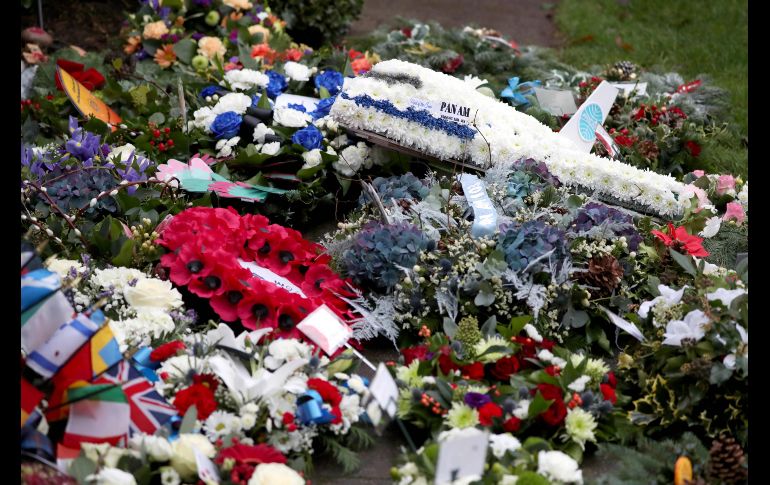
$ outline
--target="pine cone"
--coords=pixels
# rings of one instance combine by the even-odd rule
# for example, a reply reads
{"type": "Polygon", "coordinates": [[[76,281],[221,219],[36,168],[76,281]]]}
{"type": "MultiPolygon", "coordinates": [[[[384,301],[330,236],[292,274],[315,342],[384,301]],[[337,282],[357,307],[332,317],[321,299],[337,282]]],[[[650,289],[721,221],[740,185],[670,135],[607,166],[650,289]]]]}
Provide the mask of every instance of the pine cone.
{"type": "Polygon", "coordinates": [[[619,61],[613,65],[612,73],[619,78],[619,80],[623,81],[633,79],[632,74],[635,74],[637,70],[637,66],[633,63],[629,61],[619,61]]]}
{"type": "Polygon", "coordinates": [[[590,286],[598,287],[603,294],[609,294],[617,287],[620,282],[624,272],[622,267],[614,256],[608,254],[600,257],[593,257],[589,262],[588,272],[582,273],[583,280],[590,286]]]}
{"type": "Polygon", "coordinates": [[[708,471],[709,479],[732,485],[745,482],[747,480],[748,470],[742,466],[745,460],[743,450],[733,437],[724,432],[718,438],[713,441],[712,446],[709,452],[710,456],[708,471]]]}

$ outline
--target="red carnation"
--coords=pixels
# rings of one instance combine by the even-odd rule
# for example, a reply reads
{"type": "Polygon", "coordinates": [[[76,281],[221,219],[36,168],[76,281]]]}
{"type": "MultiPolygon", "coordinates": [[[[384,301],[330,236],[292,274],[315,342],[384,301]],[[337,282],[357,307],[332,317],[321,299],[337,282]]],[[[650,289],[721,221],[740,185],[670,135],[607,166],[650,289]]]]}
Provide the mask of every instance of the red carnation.
{"type": "Polygon", "coordinates": [[[516,417],[511,417],[504,422],[503,425],[504,430],[511,433],[515,432],[519,430],[521,425],[521,420],[516,417]]]}
{"type": "Polygon", "coordinates": [[[193,384],[187,388],[180,390],[176,395],[174,399],[173,404],[179,412],[179,416],[184,416],[190,406],[195,404],[197,412],[197,419],[204,420],[217,409],[217,404],[212,390],[208,387],[202,384],[193,384]]]}
{"type": "Polygon", "coordinates": [[[405,365],[409,365],[415,360],[423,361],[427,359],[430,353],[429,349],[427,345],[419,345],[410,347],[401,350],[401,353],[404,357],[405,361],[405,365]]]}
{"type": "Polygon", "coordinates": [[[501,381],[507,381],[510,377],[510,376],[518,371],[520,366],[518,359],[514,356],[508,356],[500,359],[495,363],[493,368],[490,370],[490,374],[495,378],[501,381]]]}
{"type": "Polygon", "coordinates": [[[484,375],[484,367],[482,363],[478,362],[473,363],[461,367],[461,374],[469,379],[474,380],[479,380],[483,379],[484,375]]]}
{"type": "Polygon", "coordinates": [[[178,352],[184,350],[186,347],[184,343],[180,340],[176,340],[164,344],[153,350],[150,355],[150,359],[154,362],[162,362],[173,356],[177,355],[178,352]]]}
{"type": "Polygon", "coordinates": [[[342,422],[342,415],[339,406],[335,405],[336,406],[333,406],[330,412],[334,417],[334,418],[331,422],[331,424],[338,424],[342,422]]]}
{"type": "Polygon", "coordinates": [[[656,230],[650,231],[653,235],[663,242],[666,247],[671,247],[675,250],[689,254],[698,257],[706,257],[710,254],[702,247],[703,238],[689,234],[684,226],[676,227],[670,222],[668,224],[668,233],[656,230]]]}
{"type": "Polygon", "coordinates": [[[614,389],[608,384],[600,384],[600,387],[604,400],[610,401],[613,404],[615,404],[617,400],[617,397],[614,389]]]}
{"type": "Polygon", "coordinates": [[[332,384],[325,380],[318,378],[312,378],[307,381],[307,385],[309,389],[313,389],[321,395],[323,401],[330,404],[334,407],[338,406],[341,401],[342,397],[338,389],[332,384]]]}
{"type": "Polygon", "coordinates": [[[503,416],[503,412],[502,408],[498,405],[492,402],[488,402],[482,406],[478,409],[479,417],[479,422],[484,426],[492,426],[493,422],[493,418],[498,418],[503,416]]]}

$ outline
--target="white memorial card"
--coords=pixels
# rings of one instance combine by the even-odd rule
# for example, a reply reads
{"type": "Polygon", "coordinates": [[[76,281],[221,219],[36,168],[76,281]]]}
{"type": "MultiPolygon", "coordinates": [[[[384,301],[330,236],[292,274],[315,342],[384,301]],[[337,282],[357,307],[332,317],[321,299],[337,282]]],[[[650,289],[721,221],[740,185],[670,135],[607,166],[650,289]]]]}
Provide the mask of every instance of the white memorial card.
{"type": "Polygon", "coordinates": [[[488,433],[474,428],[467,428],[459,435],[451,437],[439,442],[439,452],[436,470],[435,485],[448,485],[457,480],[467,477],[475,476],[480,479],[483,475],[486,461],[488,445],[488,433]]]}
{"type": "Polygon", "coordinates": [[[596,139],[596,127],[603,124],[618,94],[618,90],[606,81],[602,81],[599,85],[560,131],[559,135],[572,141],[576,148],[588,153],[590,152],[596,139]]]}
{"type": "Polygon", "coordinates": [[[555,116],[572,115],[578,110],[571,90],[559,90],[534,87],[535,95],[542,109],[555,116]]]}
{"type": "Polygon", "coordinates": [[[250,270],[255,277],[272,283],[292,293],[297,294],[304,298],[307,298],[300,288],[295,285],[289,280],[273,272],[266,268],[260,266],[253,262],[249,262],[239,259],[239,262],[242,267],[250,270]]]}
{"type": "Polygon", "coordinates": [[[380,406],[392,419],[397,411],[397,403],[399,395],[398,386],[385,365],[380,362],[376,373],[369,386],[369,390],[380,406]]]}
{"type": "Polygon", "coordinates": [[[641,82],[637,83],[636,82],[632,83],[611,83],[612,86],[622,91],[623,91],[623,96],[626,97],[630,95],[632,91],[636,91],[636,95],[645,95],[647,87],[647,82],[641,82]]]}
{"type": "Polygon", "coordinates": [[[326,305],[322,305],[302,320],[297,326],[298,329],[329,355],[333,354],[347,343],[348,339],[352,336],[352,329],[347,325],[332,311],[326,305]]]}
{"type": "Polygon", "coordinates": [[[220,483],[220,478],[218,470],[215,464],[211,460],[198,450],[194,448],[194,452],[199,478],[205,483],[220,483]]]}

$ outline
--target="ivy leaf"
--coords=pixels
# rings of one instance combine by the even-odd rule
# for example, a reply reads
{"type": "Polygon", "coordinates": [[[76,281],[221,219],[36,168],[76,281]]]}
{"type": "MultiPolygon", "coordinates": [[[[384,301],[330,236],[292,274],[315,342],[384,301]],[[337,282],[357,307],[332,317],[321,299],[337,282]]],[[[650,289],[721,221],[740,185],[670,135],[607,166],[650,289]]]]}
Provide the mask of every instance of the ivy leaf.
{"type": "Polygon", "coordinates": [[[684,269],[684,271],[693,276],[697,276],[697,271],[693,263],[691,256],[682,254],[669,248],[669,252],[675,262],[684,269]]]}

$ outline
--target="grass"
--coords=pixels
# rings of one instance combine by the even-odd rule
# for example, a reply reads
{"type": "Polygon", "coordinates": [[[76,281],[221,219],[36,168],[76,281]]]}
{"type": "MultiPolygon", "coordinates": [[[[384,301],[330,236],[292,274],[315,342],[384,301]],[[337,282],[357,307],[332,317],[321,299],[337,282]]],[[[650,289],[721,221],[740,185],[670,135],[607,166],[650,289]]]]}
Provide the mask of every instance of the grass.
{"type": "Polygon", "coordinates": [[[563,61],[581,68],[587,68],[593,65],[605,65],[624,58],[648,69],[679,72],[688,82],[706,74],[715,85],[725,89],[730,93],[732,119],[736,127],[735,139],[716,144],[703,154],[704,161],[716,169],[745,175],[747,171],[747,150],[739,141],[748,131],[748,0],[723,0],[713,1],[691,0],[561,0],[554,20],[567,41],[559,53],[563,61]]]}

